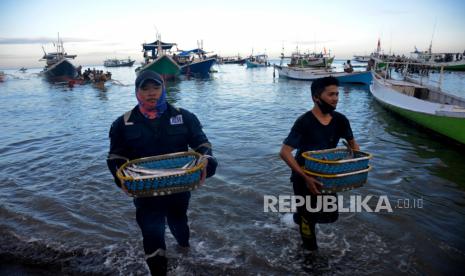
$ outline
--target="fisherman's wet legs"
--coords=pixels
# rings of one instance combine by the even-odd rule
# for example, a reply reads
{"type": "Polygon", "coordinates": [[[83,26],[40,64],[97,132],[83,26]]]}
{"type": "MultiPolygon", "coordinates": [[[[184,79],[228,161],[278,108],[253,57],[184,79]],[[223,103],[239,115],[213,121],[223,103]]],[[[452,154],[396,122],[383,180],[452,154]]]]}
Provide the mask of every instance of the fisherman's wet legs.
{"type": "Polygon", "coordinates": [[[185,193],[177,194],[172,203],[173,207],[167,211],[167,221],[171,232],[176,239],[178,243],[181,247],[189,247],[189,228],[188,224],[187,211],[190,197],[190,193],[185,193]]]}
{"type": "Polygon", "coordinates": [[[143,242],[147,265],[148,265],[152,275],[165,275],[167,270],[167,260],[165,256],[165,252],[166,248],[164,236],[165,232],[165,217],[164,213],[157,210],[153,210],[148,208],[136,208],[136,218],[143,235],[143,242]]]}

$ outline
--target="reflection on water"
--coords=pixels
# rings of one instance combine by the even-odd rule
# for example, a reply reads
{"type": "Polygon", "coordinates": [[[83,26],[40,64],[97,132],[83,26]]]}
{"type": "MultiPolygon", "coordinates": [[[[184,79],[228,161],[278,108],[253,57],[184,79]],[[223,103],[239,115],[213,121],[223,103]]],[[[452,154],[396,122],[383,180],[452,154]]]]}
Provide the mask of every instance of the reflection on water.
{"type": "MultiPolygon", "coordinates": [[[[174,239],[167,233],[168,253],[174,274],[229,274],[233,275],[258,274],[388,274],[398,273],[427,274],[460,273],[465,254],[465,243],[462,230],[465,225],[464,205],[465,161],[459,149],[400,120],[377,104],[363,85],[341,85],[338,109],[349,118],[356,138],[362,149],[375,155],[367,185],[342,195],[388,196],[394,209],[394,213],[343,213],[335,224],[317,226],[321,251],[313,256],[301,251],[298,230],[289,214],[263,213],[263,195],[290,195],[292,191],[289,179],[290,172],[278,155],[281,144],[296,118],[311,107],[310,82],[273,78],[273,68],[246,69],[235,64],[218,67],[218,72],[208,79],[188,79],[167,85],[168,100],[195,113],[199,118],[214,147],[219,163],[217,175],[207,181],[206,185],[193,193],[189,213],[192,249],[186,256],[176,252],[174,239]],[[395,208],[398,199],[420,199],[425,201],[422,209],[395,208]]],[[[44,265],[55,271],[114,274],[143,274],[147,272],[143,260],[141,239],[131,200],[116,188],[106,167],[105,159],[108,149],[108,129],[113,120],[136,104],[133,83],[135,75],[131,68],[116,68],[112,71],[115,82],[109,83],[105,92],[86,86],[77,86],[72,89],[62,85],[51,85],[32,74],[8,79],[0,85],[0,114],[3,119],[0,135],[0,259],[15,262],[44,265]]]]}

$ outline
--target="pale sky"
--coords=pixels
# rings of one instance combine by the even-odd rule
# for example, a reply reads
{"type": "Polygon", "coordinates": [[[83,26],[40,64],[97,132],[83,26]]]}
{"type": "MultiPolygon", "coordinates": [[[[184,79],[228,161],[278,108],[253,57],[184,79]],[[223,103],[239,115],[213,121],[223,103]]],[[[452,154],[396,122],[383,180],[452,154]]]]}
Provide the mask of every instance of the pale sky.
{"type": "Polygon", "coordinates": [[[41,67],[44,63],[38,61],[43,54],[41,45],[48,51],[54,51],[52,41],[56,40],[58,31],[63,39],[67,53],[79,55],[74,63],[83,65],[102,64],[104,59],[112,57],[125,58],[129,56],[142,61],[141,44],[156,40],[156,30],[160,33],[163,41],[177,43],[179,49],[187,50],[197,48],[197,40],[203,40],[205,50],[224,55],[249,55],[253,49],[255,54],[266,52],[271,57],[278,57],[284,44],[285,53],[289,55],[298,45],[300,49],[321,52],[325,47],[339,58],[348,58],[355,54],[370,54],[376,47],[377,39],[381,39],[382,47],[385,53],[408,54],[416,46],[421,50],[426,50],[433,37],[433,52],[463,52],[465,48],[465,1],[456,0],[426,1],[417,0],[347,1],[274,0],[262,1],[245,0],[213,1],[204,0],[148,1],[138,0],[126,1],[30,0],[18,1],[0,0],[0,68],[31,67],[41,67]]]}

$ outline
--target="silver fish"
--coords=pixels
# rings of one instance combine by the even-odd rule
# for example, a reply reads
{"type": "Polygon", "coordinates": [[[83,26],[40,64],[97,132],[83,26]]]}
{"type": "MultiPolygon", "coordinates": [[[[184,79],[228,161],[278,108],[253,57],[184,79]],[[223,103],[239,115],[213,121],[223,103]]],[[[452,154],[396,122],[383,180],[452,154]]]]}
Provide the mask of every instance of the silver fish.
{"type": "Polygon", "coordinates": [[[164,169],[153,169],[147,168],[133,164],[129,165],[123,170],[126,175],[132,177],[136,179],[147,179],[157,177],[162,177],[183,174],[188,170],[195,167],[205,160],[209,156],[202,156],[197,159],[197,158],[190,161],[180,168],[164,169]]]}

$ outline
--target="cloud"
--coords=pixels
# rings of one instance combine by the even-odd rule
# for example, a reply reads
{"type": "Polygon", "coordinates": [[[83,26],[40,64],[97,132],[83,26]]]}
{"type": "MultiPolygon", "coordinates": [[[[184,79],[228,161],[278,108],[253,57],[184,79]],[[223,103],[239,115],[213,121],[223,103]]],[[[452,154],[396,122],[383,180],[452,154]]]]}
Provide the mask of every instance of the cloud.
{"type": "MultiPolygon", "coordinates": [[[[35,38],[23,38],[19,37],[21,38],[0,38],[0,44],[6,45],[15,44],[45,44],[50,43],[56,41],[56,38],[41,37],[35,38]]],[[[83,38],[76,38],[66,37],[61,39],[66,43],[73,42],[88,42],[97,41],[95,40],[83,38]]]]}

